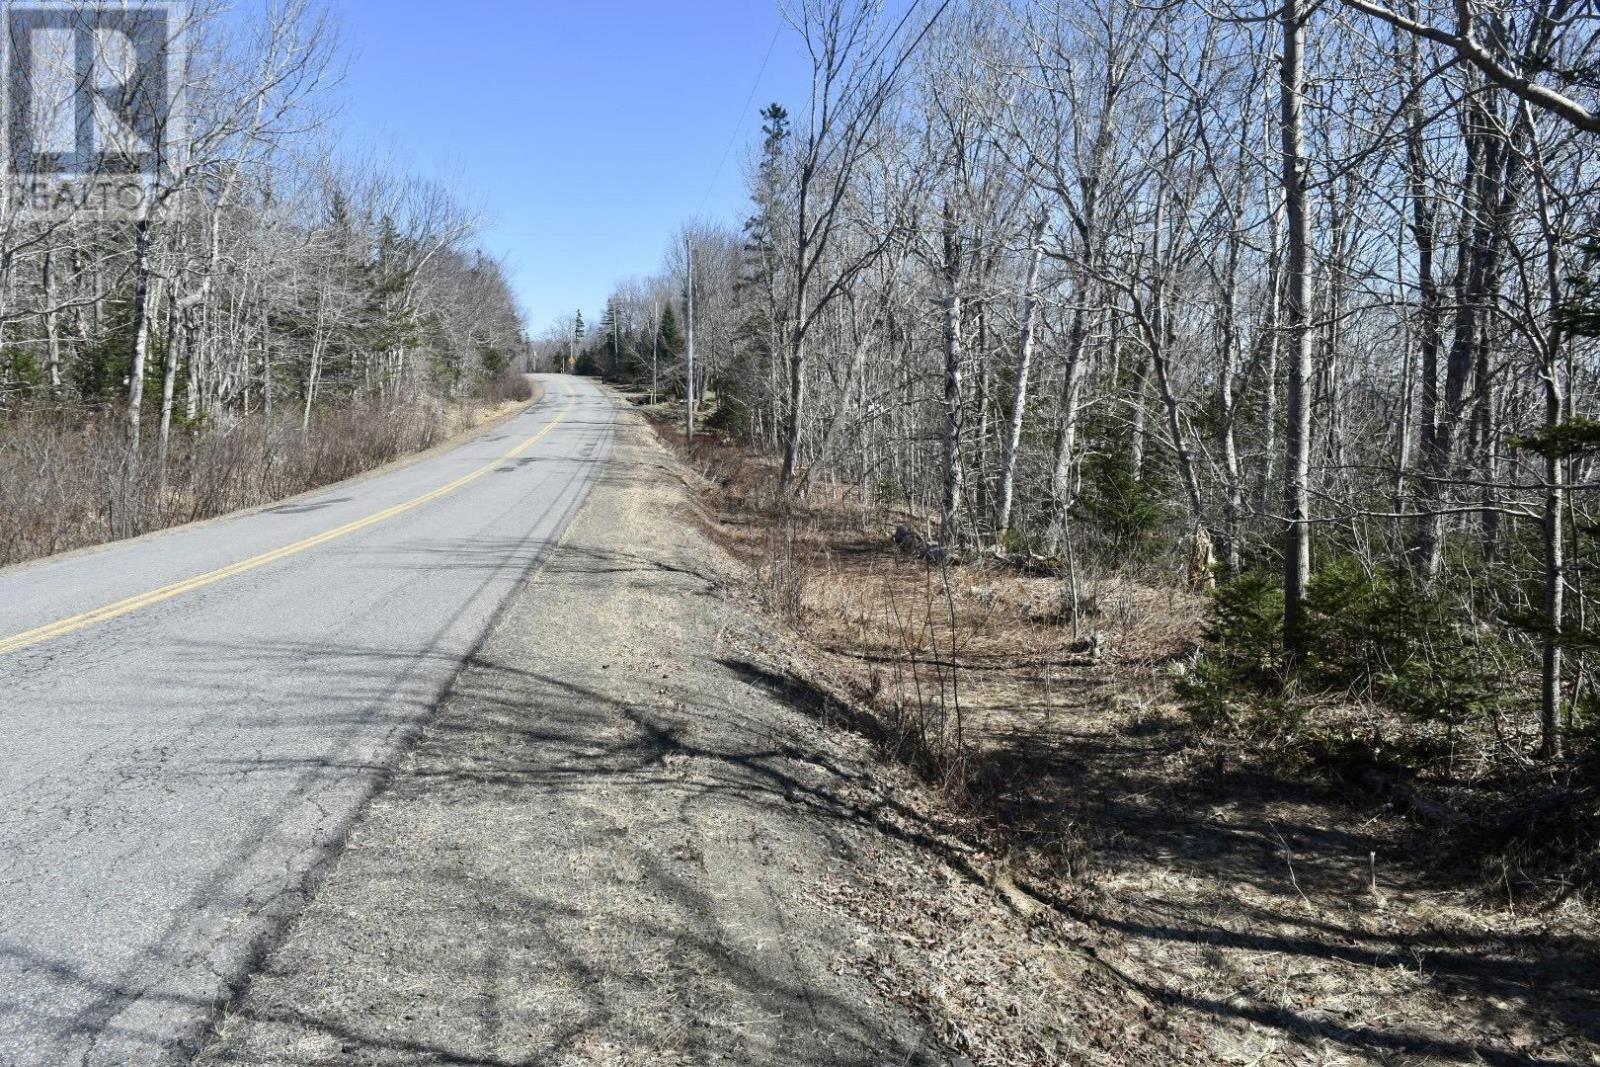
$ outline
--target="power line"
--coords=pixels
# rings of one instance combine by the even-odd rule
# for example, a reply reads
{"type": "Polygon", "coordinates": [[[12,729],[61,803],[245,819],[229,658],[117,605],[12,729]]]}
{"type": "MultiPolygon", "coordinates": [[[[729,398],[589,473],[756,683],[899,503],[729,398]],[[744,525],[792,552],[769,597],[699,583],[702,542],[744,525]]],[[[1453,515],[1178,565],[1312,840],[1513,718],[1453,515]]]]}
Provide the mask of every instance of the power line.
{"type": "MultiPolygon", "coordinates": [[[[695,213],[696,218],[701,215],[739,135],[783,27],[781,20],[774,32],[755,78],[740,112],[733,131],[695,213]]],[[[951,4],[951,0],[943,0],[907,48],[898,57],[888,77],[893,78],[951,4]]],[[[921,3],[913,1],[907,8],[886,38],[873,60],[874,64],[880,63],[889,49],[901,36],[912,16],[921,8],[921,3]]]]}
{"type": "Polygon", "coordinates": [[[734,145],[738,140],[746,116],[758,90],[763,76],[783,27],[781,20],[773,34],[761,64],[745,100],[734,128],[695,214],[699,216],[711,194],[734,145]]]}

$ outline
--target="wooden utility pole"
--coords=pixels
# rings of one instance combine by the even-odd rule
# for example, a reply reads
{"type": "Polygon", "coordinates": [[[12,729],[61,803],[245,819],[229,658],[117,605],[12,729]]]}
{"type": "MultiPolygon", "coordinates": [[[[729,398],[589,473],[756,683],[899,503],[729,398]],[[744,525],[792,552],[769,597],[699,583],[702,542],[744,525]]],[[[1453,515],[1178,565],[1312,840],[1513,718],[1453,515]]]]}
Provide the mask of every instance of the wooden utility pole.
{"type": "Polygon", "coordinates": [[[686,362],[686,441],[692,445],[695,426],[695,361],[694,284],[694,275],[692,249],[688,237],[685,241],[687,276],[687,292],[686,305],[687,309],[686,362]]]}
{"type": "Polygon", "coordinates": [[[660,322],[660,315],[659,302],[653,302],[653,321],[651,366],[652,374],[651,379],[650,402],[652,407],[656,404],[657,395],[658,357],[660,322]]]}
{"type": "Polygon", "coordinates": [[[614,378],[620,375],[620,310],[614,301],[611,308],[612,334],[611,342],[612,348],[612,374],[614,378]]]}

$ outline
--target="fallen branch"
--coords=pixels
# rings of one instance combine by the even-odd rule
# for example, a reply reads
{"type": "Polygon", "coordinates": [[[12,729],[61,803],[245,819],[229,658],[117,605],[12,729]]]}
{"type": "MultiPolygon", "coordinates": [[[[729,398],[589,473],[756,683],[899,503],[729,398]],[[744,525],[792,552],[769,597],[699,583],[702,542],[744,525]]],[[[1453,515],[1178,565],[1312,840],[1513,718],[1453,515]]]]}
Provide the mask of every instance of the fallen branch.
{"type": "Polygon", "coordinates": [[[905,663],[914,662],[920,665],[971,671],[1018,671],[1037,668],[1089,668],[1102,665],[1098,659],[1091,657],[1050,660],[1022,660],[1007,659],[989,663],[959,662],[932,656],[924,657],[875,653],[856,651],[837,646],[822,646],[824,651],[849,658],[876,663],[905,663]]]}

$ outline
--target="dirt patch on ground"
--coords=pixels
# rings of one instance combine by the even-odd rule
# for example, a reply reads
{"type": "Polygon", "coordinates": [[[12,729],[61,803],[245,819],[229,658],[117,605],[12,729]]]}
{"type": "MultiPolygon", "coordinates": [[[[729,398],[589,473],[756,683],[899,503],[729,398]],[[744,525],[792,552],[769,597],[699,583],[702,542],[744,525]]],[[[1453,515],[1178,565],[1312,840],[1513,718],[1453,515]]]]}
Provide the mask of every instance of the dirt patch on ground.
{"type": "Polygon", "coordinates": [[[868,976],[939,1023],[937,1028],[979,1063],[1135,1062],[1600,1064],[1600,946],[1594,912],[1578,900],[1538,907],[1443,862],[1428,830],[1374,797],[1255,749],[1251,740],[1201,731],[1172,704],[1172,677],[1193,651],[1204,607],[1201,597],[1134,581],[1080,576],[1075,596],[1061,580],[983,564],[936,566],[894,548],[889,523],[817,488],[803,506],[778,498],[765,459],[714,440],[696,448],[697,496],[709,534],[744,564],[746,596],[787,628],[786,685],[811,690],[818,712],[846,722],[916,770],[894,789],[904,818],[940,828],[937,865],[875,855],[860,884],[834,887],[839,912],[873,925],[890,950],[868,960],[868,976]]]}

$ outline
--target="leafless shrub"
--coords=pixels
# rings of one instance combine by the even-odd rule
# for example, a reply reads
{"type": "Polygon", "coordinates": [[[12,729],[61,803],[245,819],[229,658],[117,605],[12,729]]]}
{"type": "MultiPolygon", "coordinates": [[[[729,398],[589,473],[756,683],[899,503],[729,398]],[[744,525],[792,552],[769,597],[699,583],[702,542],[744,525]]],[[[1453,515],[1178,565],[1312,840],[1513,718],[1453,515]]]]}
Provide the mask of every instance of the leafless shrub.
{"type": "Polygon", "coordinates": [[[808,576],[806,568],[797,562],[795,552],[795,527],[790,523],[780,529],[775,528],[768,533],[769,548],[755,560],[752,569],[753,584],[758,598],[767,610],[789,622],[797,622],[803,617],[808,576]]]}
{"type": "Polygon", "coordinates": [[[489,384],[486,391],[488,399],[494,403],[517,403],[529,401],[533,398],[533,386],[525,374],[509,368],[489,384]]]}
{"type": "Polygon", "coordinates": [[[223,424],[174,435],[164,469],[152,444],[131,451],[120,418],[106,413],[80,412],[21,416],[0,425],[0,566],[156,530],[278,500],[350,477],[443,441],[472,422],[476,406],[419,398],[339,409],[320,415],[303,428],[298,418],[238,417],[223,424]]]}

